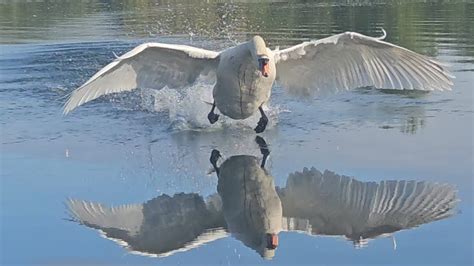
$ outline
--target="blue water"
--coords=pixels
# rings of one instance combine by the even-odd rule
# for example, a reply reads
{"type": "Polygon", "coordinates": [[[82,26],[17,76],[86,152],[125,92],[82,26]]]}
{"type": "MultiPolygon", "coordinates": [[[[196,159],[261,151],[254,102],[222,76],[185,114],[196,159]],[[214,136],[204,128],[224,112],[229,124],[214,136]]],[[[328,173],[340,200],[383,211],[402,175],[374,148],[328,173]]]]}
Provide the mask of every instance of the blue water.
{"type": "Polygon", "coordinates": [[[0,100],[1,238],[0,261],[2,265],[27,264],[53,265],[120,264],[220,264],[414,264],[472,265],[473,235],[474,119],[474,52],[472,28],[474,5],[460,1],[409,4],[401,2],[376,4],[336,2],[303,3],[221,4],[168,4],[158,1],[147,4],[131,1],[73,1],[64,4],[20,1],[0,2],[0,100]],[[210,169],[209,157],[212,149],[218,149],[227,158],[239,154],[261,156],[252,129],[258,120],[258,115],[240,123],[227,119],[213,126],[204,124],[209,107],[204,101],[209,98],[211,87],[202,86],[186,91],[183,97],[168,91],[158,92],[143,90],[125,95],[107,97],[82,106],[66,117],[62,116],[62,107],[67,95],[113,58],[140,43],[148,41],[187,44],[219,50],[258,33],[275,45],[285,46],[347,30],[376,35],[379,26],[384,26],[390,41],[447,62],[456,78],[453,91],[426,93],[393,93],[370,89],[362,89],[311,99],[294,98],[275,85],[270,106],[270,127],[263,135],[271,151],[266,168],[278,186],[285,186],[289,174],[307,167],[326,169],[355,178],[360,181],[407,180],[447,183],[456,187],[459,200],[452,217],[394,233],[397,245],[395,250],[391,238],[379,238],[369,241],[367,248],[358,249],[342,237],[309,236],[301,233],[282,232],[274,259],[267,261],[233,237],[220,239],[200,247],[163,258],[156,258],[132,254],[116,243],[101,237],[97,231],[71,221],[65,205],[68,198],[79,199],[111,205],[143,203],[162,194],[195,193],[206,196],[216,193],[217,177],[210,169]]]}

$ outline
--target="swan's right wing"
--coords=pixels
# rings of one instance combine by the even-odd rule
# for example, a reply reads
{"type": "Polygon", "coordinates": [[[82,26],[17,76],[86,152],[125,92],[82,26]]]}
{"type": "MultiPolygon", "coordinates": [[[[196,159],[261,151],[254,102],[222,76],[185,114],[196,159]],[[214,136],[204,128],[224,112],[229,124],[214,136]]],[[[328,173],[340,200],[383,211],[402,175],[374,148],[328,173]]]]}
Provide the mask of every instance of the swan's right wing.
{"type": "Polygon", "coordinates": [[[225,225],[219,203],[214,200],[206,203],[202,197],[196,194],[187,194],[181,193],[173,196],[163,195],[155,198],[143,204],[126,205],[115,207],[108,207],[102,204],[78,200],[69,200],[67,204],[72,220],[89,227],[100,231],[104,237],[112,240],[125,247],[133,253],[144,255],[161,257],[188,250],[204,244],[227,236],[225,225]]]}
{"type": "Polygon", "coordinates": [[[80,87],[73,91],[64,107],[64,114],[68,113],[77,107],[87,102],[95,99],[103,95],[133,90],[137,88],[151,88],[160,89],[166,86],[173,88],[178,88],[193,84],[201,75],[205,76],[216,69],[218,61],[218,52],[206,50],[184,45],[177,45],[158,43],[145,43],[124,54],[111,63],[107,65],[80,87]]]}
{"type": "Polygon", "coordinates": [[[345,176],[341,176],[329,171],[322,173],[313,168],[309,170],[305,168],[302,172],[298,172],[291,174],[287,181],[286,187],[278,190],[283,205],[284,227],[290,231],[300,231],[316,235],[341,235],[352,239],[367,238],[374,238],[380,235],[414,227],[451,216],[458,200],[454,189],[451,185],[432,183],[421,181],[383,181],[379,183],[371,182],[363,182],[345,176]]]}

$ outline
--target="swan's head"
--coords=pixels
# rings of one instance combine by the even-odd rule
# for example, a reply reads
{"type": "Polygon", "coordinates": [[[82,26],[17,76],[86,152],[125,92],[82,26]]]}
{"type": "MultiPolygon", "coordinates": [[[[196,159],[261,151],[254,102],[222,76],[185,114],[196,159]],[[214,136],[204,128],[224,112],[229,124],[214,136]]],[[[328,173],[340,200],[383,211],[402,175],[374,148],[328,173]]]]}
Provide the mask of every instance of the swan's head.
{"type": "Polygon", "coordinates": [[[252,56],[256,59],[256,63],[259,69],[264,77],[268,77],[269,76],[270,68],[269,64],[270,58],[268,50],[264,41],[263,38],[257,35],[258,36],[254,36],[250,42],[250,50],[252,54],[252,56]]]}

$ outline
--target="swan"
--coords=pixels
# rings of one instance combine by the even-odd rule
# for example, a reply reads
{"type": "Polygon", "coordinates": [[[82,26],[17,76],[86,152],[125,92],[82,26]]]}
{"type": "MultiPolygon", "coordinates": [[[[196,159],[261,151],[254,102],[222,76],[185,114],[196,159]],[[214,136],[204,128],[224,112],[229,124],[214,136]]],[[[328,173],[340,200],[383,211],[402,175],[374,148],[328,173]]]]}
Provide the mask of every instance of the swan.
{"type": "Polygon", "coordinates": [[[387,33],[382,29],[383,37],[370,37],[356,32],[346,32],[318,40],[305,42],[282,50],[272,50],[267,47],[263,37],[255,36],[248,41],[219,52],[212,51],[184,45],[157,43],[144,43],[117,58],[94,75],[80,87],[73,91],[64,106],[63,114],[67,114],[79,106],[103,95],[133,90],[137,88],[149,88],[160,89],[166,86],[170,88],[179,88],[191,86],[201,79],[214,81],[213,102],[207,118],[212,125],[218,120],[219,115],[215,113],[215,107],[223,114],[233,119],[246,119],[259,110],[261,117],[255,129],[257,133],[263,132],[267,125],[268,119],[262,107],[269,99],[274,80],[291,92],[335,91],[370,86],[382,89],[435,90],[450,90],[453,85],[451,78],[454,78],[440,62],[407,49],[384,41],[387,33]]]}

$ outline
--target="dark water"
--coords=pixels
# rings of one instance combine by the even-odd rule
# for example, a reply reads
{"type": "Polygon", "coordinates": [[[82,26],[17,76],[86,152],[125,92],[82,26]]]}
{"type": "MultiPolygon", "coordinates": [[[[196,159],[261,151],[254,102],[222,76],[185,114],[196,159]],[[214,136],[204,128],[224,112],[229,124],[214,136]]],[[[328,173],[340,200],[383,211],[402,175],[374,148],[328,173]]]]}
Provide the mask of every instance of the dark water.
{"type": "MultiPolygon", "coordinates": [[[[474,4],[468,1],[258,1],[27,1],[0,1],[1,227],[1,264],[89,265],[146,264],[412,264],[473,265],[473,162],[474,4]],[[266,193],[280,195],[284,217],[299,217],[301,221],[286,219],[288,232],[279,233],[279,245],[272,260],[264,260],[244,238],[245,234],[235,234],[239,223],[227,217],[238,207],[224,209],[224,216],[209,225],[198,227],[198,221],[211,222],[211,216],[197,212],[223,184],[211,170],[209,158],[215,148],[229,161],[236,155],[256,156],[258,165],[262,157],[252,129],[259,117],[240,122],[228,120],[211,127],[206,122],[210,87],[191,88],[180,94],[167,90],[158,92],[142,90],[131,94],[107,97],[85,105],[66,117],[62,117],[62,106],[68,94],[114,57],[145,41],[190,44],[218,51],[260,33],[272,47],[283,47],[349,30],[379,36],[381,26],[388,32],[387,40],[450,64],[450,69],[456,77],[453,92],[407,93],[363,89],[311,99],[293,98],[275,85],[270,111],[270,128],[262,135],[270,150],[265,176],[277,186],[257,187],[266,193]],[[159,232],[167,233],[166,245],[180,239],[171,233],[190,230],[197,234],[206,226],[213,229],[215,241],[161,258],[140,255],[100,236],[99,232],[71,221],[67,209],[68,199],[91,201],[109,206],[140,203],[148,210],[120,217],[133,220],[143,214],[153,219],[135,220],[141,231],[133,236],[149,235],[154,249],[164,245],[159,232]],[[384,222],[368,225],[365,211],[360,211],[340,194],[366,198],[365,202],[380,202],[388,220],[404,227],[384,226],[384,222]],[[418,207],[406,207],[412,211],[396,213],[396,207],[410,202],[418,199],[418,207]],[[163,199],[176,193],[192,198],[185,204],[176,197],[165,204],[163,199]],[[303,171],[304,167],[335,172],[324,176],[314,171],[303,171]],[[436,212],[438,221],[431,221],[425,212],[436,212]],[[398,195],[396,200],[383,200],[380,195],[398,195]],[[298,204],[288,200],[289,191],[299,192],[293,198],[298,204]],[[408,212],[425,218],[415,223],[408,212]],[[159,221],[168,226],[167,230],[159,231],[159,221]],[[225,237],[232,229],[235,235],[225,237]]],[[[107,228],[101,228],[109,237],[120,238],[120,232],[107,228]]],[[[243,164],[236,173],[253,165],[243,164]]]]}

